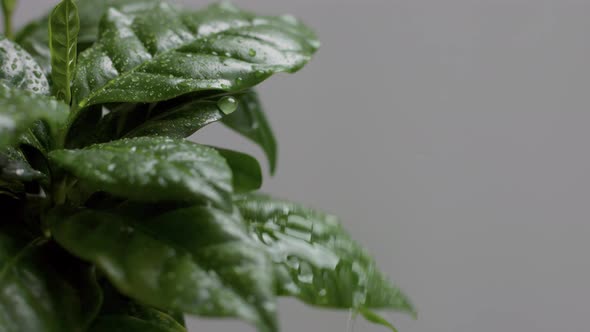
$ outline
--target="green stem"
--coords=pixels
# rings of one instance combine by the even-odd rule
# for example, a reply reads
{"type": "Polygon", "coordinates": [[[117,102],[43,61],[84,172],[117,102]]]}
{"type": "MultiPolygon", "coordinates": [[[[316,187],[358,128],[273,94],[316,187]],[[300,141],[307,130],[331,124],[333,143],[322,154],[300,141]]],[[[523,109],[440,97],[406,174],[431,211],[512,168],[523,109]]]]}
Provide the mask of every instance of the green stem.
{"type": "Polygon", "coordinates": [[[4,16],[4,33],[7,38],[12,40],[14,36],[13,37],[12,22],[12,13],[6,13],[5,11],[4,16]]]}
{"type": "Polygon", "coordinates": [[[12,39],[13,39],[13,27],[12,29],[13,23],[13,15],[16,5],[17,1],[15,0],[2,0],[2,9],[4,21],[4,34],[7,38],[12,39]]]}

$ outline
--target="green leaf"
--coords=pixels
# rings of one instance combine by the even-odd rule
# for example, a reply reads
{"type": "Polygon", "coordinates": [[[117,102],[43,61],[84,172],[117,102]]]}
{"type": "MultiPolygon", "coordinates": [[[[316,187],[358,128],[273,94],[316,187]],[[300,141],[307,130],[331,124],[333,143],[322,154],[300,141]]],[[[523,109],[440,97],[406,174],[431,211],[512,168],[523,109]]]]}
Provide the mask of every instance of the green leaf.
{"type": "Polygon", "coordinates": [[[232,215],[210,207],[198,206],[157,213],[139,206],[140,214],[134,212],[120,213],[83,210],[70,217],[51,217],[52,233],[61,245],[74,254],[97,265],[117,288],[122,293],[144,304],[205,316],[218,317],[239,317],[258,326],[260,331],[277,331],[276,308],[274,298],[272,265],[264,250],[249,237],[237,214],[232,215]]]}
{"type": "MultiPolygon", "coordinates": [[[[113,294],[110,299],[107,292],[101,313],[94,322],[88,332],[131,332],[135,331],[140,332],[186,332],[186,330],[180,322],[176,320],[173,316],[161,310],[152,307],[144,306],[123,297],[118,294],[113,294]]],[[[113,289],[110,286],[108,290],[113,289]]]]}
{"type": "Polygon", "coordinates": [[[164,136],[174,138],[185,138],[190,136],[203,127],[207,125],[220,120],[225,114],[219,110],[216,100],[209,100],[197,99],[181,103],[170,108],[162,108],[157,106],[152,110],[151,115],[146,121],[124,135],[124,137],[157,136],[164,136]]]}
{"type": "Polygon", "coordinates": [[[239,105],[237,111],[226,117],[222,120],[225,125],[248,138],[261,147],[265,153],[268,159],[271,174],[275,173],[277,160],[277,144],[273,133],[264,113],[260,102],[258,96],[254,90],[249,90],[244,94],[238,95],[238,99],[239,105]]]}
{"type": "Polygon", "coordinates": [[[194,12],[177,10],[165,3],[151,10],[137,14],[126,14],[110,8],[101,23],[99,40],[87,50],[80,54],[74,88],[74,100],[79,107],[112,102],[152,102],[170,99],[187,93],[204,90],[237,91],[257,84],[276,72],[294,72],[302,67],[316,50],[319,44],[312,32],[292,17],[268,17],[258,16],[242,11],[228,4],[214,5],[202,11],[194,12]]]}
{"type": "Polygon", "coordinates": [[[23,90],[8,87],[4,85],[0,84],[0,148],[14,144],[19,140],[20,136],[30,129],[33,124],[38,120],[42,120],[47,123],[54,137],[60,137],[63,133],[63,127],[67,118],[69,110],[68,106],[50,97],[36,94],[23,90]]]}
{"type": "Polygon", "coordinates": [[[64,253],[52,244],[46,243],[42,239],[31,240],[20,231],[11,230],[5,224],[0,231],[0,311],[0,330],[4,332],[20,332],[24,331],[47,332],[84,331],[94,318],[100,307],[101,294],[92,271],[64,253]]]}
{"type": "Polygon", "coordinates": [[[263,179],[262,178],[262,172],[259,163],[255,158],[243,153],[226,149],[216,148],[217,151],[224,157],[232,171],[233,177],[232,176],[234,191],[240,193],[254,191],[258,189],[262,186],[263,179]]]}
{"type": "Polygon", "coordinates": [[[375,324],[381,325],[386,327],[390,329],[390,330],[394,332],[398,332],[396,328],[384,318],[379,315],[373,311],[365,309],[360,309],[360,312],[366,320],[375,324]]]}
{"type": "Polygon", "coordinates": [[[93,189],[107,192],[117,196],[143,201],[182,201],[186,202],[203,201],[210,201],[217,206],[231,210],[231,171],[226,162],[214,149],[186,141],[159,137],[142,137],[131,139],[125,139],[102,144],[93,145],[81,150],[56,150],[49,154],[51,162],[78,178],[93,189]]]}
{"type": "Polygon", "coordinates": [[[365,315],[372,309],[385,309],[406,312],[414,314],[415,310],[406,296],[396,287],[391,284],[377,269],[375,262],[357,243],[353,241],[341,226],[336,217],[318,212],[298,205],[257,195],[247,195],[239,197],[236,202],[253,236],[269,248],[277,267],[276,271],[279,276],[279,294],[294,296],[309,304],[325,307],[350,308],[363,311],[365,315]]]}
{"type": "Polygon", "coordinates": [[[32,168],[21,151],[15,148],[9,147],[1,151],[0,152],[0,180],[11,181],[17,181],[26,182],[41,179],[45,177],[44,174],[32,168]]]}
{"type": "Polygon", "coordinates": [[[43,74],[41,68],[29,54],[19,46],[4,37],[0,37],[0,81],[9,86],[34,92],[44,94],[48,94],[49,90],[49,86],[46,78],[43,74]]]}
{"type": "MultiPolygon", "coordinates": [[[[78,0],[77,3],[79,11],[80,23],[80,31],[78,37],[78,53],[89,47],[95,42],[98,35],[98,31],[99,21],[108,8],[112,7],[124,12],[136,12],[152,8],[155,4],[160,2],[160,0],[78,0]]],[[[48,28],[49,14],[43,17],[30,23],[18,32],[15,39],[25,50],[29,52],[42,68],[44,73],[49,76],[51,72],[51,55],[49,47],[49,33],[48,28]]]]}
{"type": "Polygon", "coordinates": [[[76,4],[73,0],[62,0],[54,9],[49,18],[49,28],[52,71],[52,82],[57,98],[63,100],[68,104],[71,102],[71,83],[76,65],[77,53],[77,40],[80,27],[80,21],[76,4]]]}

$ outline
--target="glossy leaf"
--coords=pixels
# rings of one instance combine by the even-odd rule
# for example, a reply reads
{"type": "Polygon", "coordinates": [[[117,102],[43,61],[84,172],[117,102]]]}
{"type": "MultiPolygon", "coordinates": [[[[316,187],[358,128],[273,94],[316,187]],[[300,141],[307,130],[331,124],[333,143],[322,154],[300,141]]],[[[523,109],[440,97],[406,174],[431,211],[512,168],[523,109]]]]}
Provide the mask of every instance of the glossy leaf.
{"type": "Polygon", "coordinates": [[[57,150],[50,153],[50,160],[57,166],[71,174],[95,190],[108,192],[118,196],[143,201],[210,201],[218,207],[231,209],[231,171],[226,162],[214,149],[183,140],[154,137],[141,137],[143,138],[125,139],[102,144],[93,145],[81,150],[57,150]]]}
{"type": "Polygon", "coordinates": [[[170,99],[187,93],[204,90],[236,91],[255,85],[276,72],[286,71],[291,72],[298,70],[307,62],[318,47],[318,43],[312,32],[292,17],[261,17],[242,11],[228,4],[215,5],[198,12],[180,11],[164,4],[139,14],[126,14],[114,9],[108,10],[101,25],[99,41],[80,55],[74,89],[75,102],[81,107],[102,103],[117,102],[152,102],[170,99]]]}
{"type": "Polygon", "coordinates": [[[21,232],[10,229],[4,224],[0,232],[0,301],[0,332],[20,332],[24,331],[47,332],[82,331],[86,329],[97,313],[101,302],[101,296],[100,291],[94,279],[93,272],[75,260],[67,256],[60,250],[40,239],[32,240],[21,232]]]}
{"type": "Polygon", "coordinates": [[[245,93],[237,96],[239,104],[237,111],[226,117],[222,120],[225,125],[248,138],[261,147],[265,153],[268,159],[271,174],[275,173],[277,161],[277,144],[272,130],[267,120],[258,97],[255,91],[250,90],[245,93]]]}
{"type": "Polygon", "coordinates": [[[51,55],[52,73],[51,72],[53,87],[57,98],[63,100],[69,104],[71,100],[71,83],[76,65],[77,53],[77,40],[80,27],[80,21],[76,4],[73,0],[62,0],[55,8],[51,14],[49,20],[49,31],[50,37],[49,42],[51,55]]]}
{"type": "Polygon", "coordinates": [[[0,37],[0,82],[12,87],[31,91],[36,93],[45,94],[49,93],[49,86],[46,77],[44,76],[41,68],[29,54],[19,46],[4,37],[0,37]]]}
{"type": "Polygon", "coordinates": [[[164,332],[186,332],[186,329],[173,317],[167,313],[152,307],[144,306],[122,297],[117,294],[113,295],[117,297],[115,301],[106,298],[101,313],[94,322],[89,332],[164,332]]]}
{"type": "Polygon", "coordinates": [[[225,114],[219,110],[216,100],[209,100],[197,99],[176,105],[169,109],[160,110],[156,107],[152,112],[153,116],[149,117],[145,122],[125,134],[124,137],[157,136],[164,136],[174,138],[185,138],[190,136],[203,127],[207,125],[220,120],[225,114]]]}
{"type": "Polygon", "coordinates": [[[11,181],[20,181],[25,182],[40,179],[45,177],[44,174],[32,168],[21,151],[15,148],[9,147],[1,151],[0,152],[0,180],[11,181]]]}
{"type": "Polygon", "coordinates": [[[22,134],[29,130],[37,120],[43,120],[48,124],[52,134],[58,138],[63,132],[63,127],[68,115],[69,109],[65,104],[49,97],[32,93],[24,90],[13,88],[0,84],[0,148],[16,143],[22,134]]]}
{"type": "Polygon", "coordinates": [[[253,236],[268,247],[276,264],[279,277],[279,294],[295,296],[307,303],[318,306],[340,308],[350,308],[367,312],[371,309],[386,309],[406,312],[414,314],[414,309],[405,295],[388,281],[377,269],[374,261],[360,246],[351,239],[341,226],[336,217],[318,212],[298,205],[261,196],[250,195],[240,197],[236,202],[253,236]]]}
{"type": "Polygon", "coordinates": [[[232,176],[234,190],[240,193],[254,191],[258,189],[262,186],[263,179],[262,178],[262,172],[259,163],[255,158],[243,153],[226,149],[216,148],[217,151],[224,157],[232,171],[233,177],[232,176]]]}
{"type": "MultiPolygon", "coordinates": [[[[108,8],[114,7],[123,12],[137,12],[151,8],[157,3],[161,2],[161,0],[78,0],[77,3],[79,11],[80,23],[80,29],[78,37],[78,53],[89,47],[95,42],[98,35],[98,31],[99,21],[108,8]]],[[[30,53],[33,57],[40,65],[46,75],[49,76],[51,72],[51,55],[49,47],[49,33],[48,28],[49,14],[43,17],[30,23],[17,33],[16,38],[17,43],[30,53]]]]}
{"type": "Polygon", "coordinates": [[[52,223],[52,232],[59,243],[72,253],[96,264],[122,293],[143,303],[158,307],[211,317],[239,317],[258,326],[260,331],[277,331],[276,324],[272,267],[269,258],[247,234],[237,215],[231,215],[209,207],[196,206],[154,215],[145,211],[140,217],[136,214],[119,214],[88,210],[82,211],[68,218],[56,217],[52,223]]]}

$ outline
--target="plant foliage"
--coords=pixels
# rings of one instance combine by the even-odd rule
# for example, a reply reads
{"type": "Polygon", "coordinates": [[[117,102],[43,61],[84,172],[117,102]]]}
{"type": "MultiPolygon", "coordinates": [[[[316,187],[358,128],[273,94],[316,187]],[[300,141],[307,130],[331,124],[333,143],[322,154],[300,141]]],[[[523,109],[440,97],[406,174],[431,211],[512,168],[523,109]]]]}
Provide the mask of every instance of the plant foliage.
{"type": "MultiPolygon", "coordinates": [[[[271,172],[275,171],[277,155],[276,140],[253,87],[278,72],[296,72],[309,61],[320,45],[314,33],[292,16],[259,16],[222,2],[193,12],[156,0],[63,0],[46,16],[25,26],[12,41],[10,28],[0,40],[0,208],[4,211],[0,227],[0,332],[126,331],[185,332],[183,315],[240,318],[264,332],[278,332],[276,297],[289,295],[313,306],[352,310],[379,324],[394,328],[373,310],[392,310],[415,314],[411,303],[377,268],[374,260],[346,233],[336,217],[255,192],[262,186],[262,173],[257,159],[239,152],[199,144],[185,139],[207,125],[218,121],[257,144],[266,153],[271,172]]],[[[4,12],[12,14],[16,1],[3,1],[4,12]]]]}

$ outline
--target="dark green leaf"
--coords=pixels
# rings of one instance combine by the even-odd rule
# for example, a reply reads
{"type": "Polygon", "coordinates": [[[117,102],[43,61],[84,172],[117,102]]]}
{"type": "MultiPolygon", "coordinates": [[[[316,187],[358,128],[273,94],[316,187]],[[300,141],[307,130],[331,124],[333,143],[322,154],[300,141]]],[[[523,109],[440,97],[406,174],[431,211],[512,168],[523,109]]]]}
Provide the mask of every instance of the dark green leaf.
{"type": "Polygon", "coordinates": [[[101,301],[101,294],[92,271],[50,244],[45,244],[43,240],[31,240],[20,232],[9,229],[4,225],[0,232],[0,309],[2,313],[0,317],[0,331],[7,332],[21,332],[25,331],[46,332],[84,331],[89,325],[98,311],[101,301]]]}
{"type": "Polygon", "coordinates": [[[105,191],[121,197],[144,201],[210,201],[217,206],[231,209],[231,171],[224,159],[213,149],[183,140],[155,137],[143,137],[131,139],[125,139],[108,143],[94,145],[81,150],[58,150],[50,153],[50,160],[56,165],[75,176],[95,190],[105,191]]]}
{"type": "Polygon", "coordinates": [[[187,138],[201,128],[209,124],[220,120],[225,114],[218,109],[217,101],[207,100],[191,100],[160,112],[156,106],[152,113],[156,113],[145,122],[124,135],[126,137],[153,136],[163,136],[175,138],[187,138]]]}
{"type": "Polygon", "coordinates": [[[158,307],[211,317],[239,317],[258,326],[261,331],[277,331],[276,324],[272,266],[264,250],[249,237],[237,214],[231,215],[210,207],[197,206],[163,213],[155,216],[146,210],[141,217],[133,213],[121,214],[84,210],[68,218],[56,217],[52,223],[52,232],[59,243],[75,255],[97,264],[115,286],[124,294],[143,303],[158,307]]]}
{"type": "Polygon", "coordinates": [[[52,81],[55,94],[58,98],[69,104],[71,100],[71,83],[76,65],[77,53],[77,40],[80,27],[80,21],[76,4],[73,0],[62,0],[55,8],[51,14],[49,20],[49,28],[52,71],[52,81]]]}
{"type": "Polygon", "coordinates": [[[308,61],[319,45],[312,32],[290,16],[276,17],[263,17],[244,12],[228,4],[216,5],[199,12],[180,11],[164,4],[139,14],[126,14],[114,9],[108,10],[102,22],[99,41],[80,55],[74,87],[74,100],[79,107],[111,102],[152,102],[170,99],[191,92],[203,90],[218,90],[235,91],[253,86],[276,72],[286,71],[291,72],[298,70],[308,61]]]}
{"type": "MultiPolygon", "coordinates": [[[[155,4],[160,2],[160,0],[78,0],[77,3],[79,10],[80,24],[80,31],[78,37],[78,53],[89,47],[95,42],[98,35],[98,31],[99,21],[108,8],[112,7],[118,9],[123,12],[135,12],[144,10],[148,8],[152,8],[155,4]]],[[[49,47],[49,33],[48,28],[49,14],[26,25],[22,30],[17,33],[16,39],[17,43],[30,53],[33,57],[40,65],[47,76],[51,74],[51,55],[49,47]]]]}
{"type": "Polygon", "coordinates": [[[11,181],[20,181],[25,182],[40,179],[45,177],[45,175],[38,171],[32,168],[21,151],[15,148],[9,147],[1,151],[0,152],[0,180],[11,181]]]}
{"type": "Polygon", "coordinates": [[[249,155],[240,152],[219,148],[215,149],[224,157],[232,171],[233,175],[233,186],[235,192],[247,192],[254,191],[260,188],[263,182],[261,169],[257,160],[249,155]]]}
{"type": "Polygon", "coordinates": [[[271,128],[267,120],[258,97],[255,91],[250,90],[245,93],[237,96],[239,104],[237,111],[226,117],[222,120],[225,125],[248,138],[261,147],[265,153],[268,159],[271,174],[275,173],[277,160],[277,146],[275,138],[271,128]]]}
{"type": "Polygon", "coordinates": [[[49,93],[49,88],[47,80],[39,66],[31,56],[19,46],[5,38],[0,36],[0,81],[9,86],[34,92],[44,94],[49,93]]]}
{"type": "Polygon", "coordinates": [[[392,285],[377,269],[375,262],[358,244],[353,241],[340,225],[336,217],[325,214],[290,203],[271,199],[265,196],[250,195],[239,198],[236,202],[254,237],[267,246],[277,265],[277,272],[279,276],[279,294],[295,296],[307,303],[319,306],[341,308],[350,308],[368,313],[370,309],[386,309],[414,313],[414,309],[406,296],[396,287],[392,285]]]}
{"type": "Polygon", "coordinates": [[[110,285],[105,291],[105,301],[99,317],[95,321],[89,331],[92,332],[131,332],[135,331],[140,332],[186,332],[186,330],[176,318],[169,314],[161,310],[151,307],[141,305],[120,295],[110,285]]]}
{"type": "Polygon", "coordinates": [[[49,97],[32,93],[28,91],[8,87],[4,85],[0,84],[0,148],[5,146],[14,144],[18,141],[20,136],[26,132],[38,120],[42,120],[47,123],[54,137],[60,137],[63,133],[63,127],[68,115],[69,109],[65,104],[49,97]]]}

